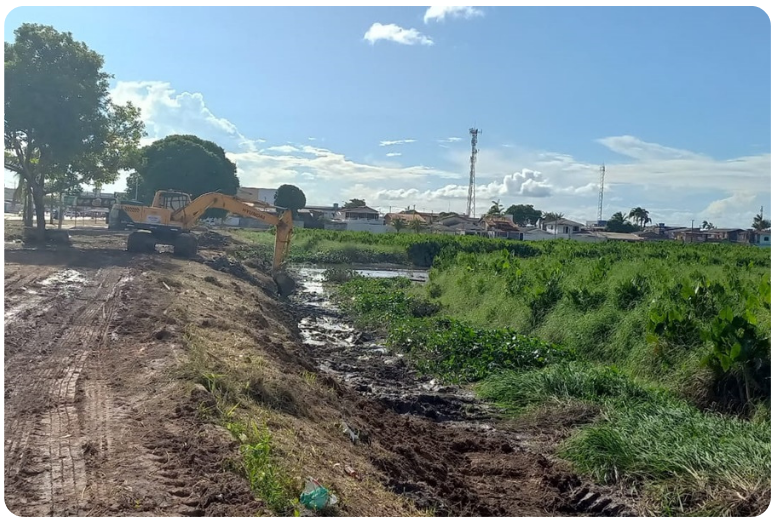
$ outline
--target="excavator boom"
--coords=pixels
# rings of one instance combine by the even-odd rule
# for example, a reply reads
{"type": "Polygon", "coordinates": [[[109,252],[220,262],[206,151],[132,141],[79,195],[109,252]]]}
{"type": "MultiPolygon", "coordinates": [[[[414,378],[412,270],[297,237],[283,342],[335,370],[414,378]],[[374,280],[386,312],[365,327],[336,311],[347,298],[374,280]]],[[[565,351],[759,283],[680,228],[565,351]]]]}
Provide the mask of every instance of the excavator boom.
{"type": "Polygon", "coordinates": [[[198,219],[200,219],[207,209],[223,209],[235,214],[260,220],[276,227],[276,237],[273,261],[273,270],[280,269],[289,251],[293,225],[291,210],[286,210],[281,217],[261,211],[235,197],[219,193],[206,193],[199,196],[188,205],[174,212],[170,217],[171,221],[180,222],[185,229],[190,229],[198,219]]]}

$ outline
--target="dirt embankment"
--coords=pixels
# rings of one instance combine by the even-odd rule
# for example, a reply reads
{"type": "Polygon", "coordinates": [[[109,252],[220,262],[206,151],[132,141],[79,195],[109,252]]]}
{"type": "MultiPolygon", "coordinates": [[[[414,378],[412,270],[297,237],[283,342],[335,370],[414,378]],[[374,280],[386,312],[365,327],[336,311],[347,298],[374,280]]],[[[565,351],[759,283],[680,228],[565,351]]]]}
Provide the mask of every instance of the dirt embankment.
{"type": "MultiPolygon", "coordinates": [[[[228,420],[253,421],[271,434],[274,461],[296,487],[308,474],[319,479],[339,495],[338,514],[356,516],[416,515],[420,509],[440,515],[478,515],[621,514],[621,504],[584,484],[562,466],[523,442],[528,436],[490,429],[481,422],[442,422],[411,406],[418,400],[390,401],[387,395],[369,394],[362,382],[320,370],[323,362],[356,360],[365,346],[356,344],[337,358],[335,345],[326,344],[322,350],[303,343],[297,323],[300,313],[273,293],[273,281],[264,273],[215,259],[224,253],[203,249],[201,261],[177,260],[168,254],[132,255],[123,251],[124,235],[108,235],[98,238],[73,236],[74,247],[48,250],[6,249],[5,284],[5,498],[7,506],[18,515],[252,515],[269,513],[268,504],[254,495],[242,469],[239,445],[221,425],[228,420]],[[194,383],[208,383],[217,398],[194,383]]],[[[381,374],[375,366],[375,384],[402,376],[381,374]]],[[[221,240],[211,238],[206,244],[222,248],[221,240]]],[[[454,408],[447,417],[460,417],[454,408]]]]}

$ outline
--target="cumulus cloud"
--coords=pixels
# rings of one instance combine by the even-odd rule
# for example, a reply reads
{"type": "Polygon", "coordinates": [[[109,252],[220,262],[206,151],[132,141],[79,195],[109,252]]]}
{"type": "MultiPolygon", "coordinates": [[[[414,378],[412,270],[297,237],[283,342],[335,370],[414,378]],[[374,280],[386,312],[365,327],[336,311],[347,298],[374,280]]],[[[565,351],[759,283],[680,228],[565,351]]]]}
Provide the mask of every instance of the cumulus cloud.
{"type": "Polygon", "coordinates": [[[402,140],[390,140],[380,141],[379,145],[382,147],[389,146],[407,144],[416,142],[416,140],[412,139],[406,139],[402,140]]]}
{"type": "Polygon", "coordinates": [[[469,6],[439,6],[435,7],[429,7],[426,11],[423,19],[425,24],[427,24],[432,21],[440,22],[447,18],[461,18],[468,19],[476,17],[484,16],[484,12],[482,10],[469,6]]]}
{"type": "MultiPolygon", "coordinates": [[[[217,117],[207,106],[201,93],[177,92],[169,83],[156,81],[126,82],[120,81],[112,91],[113,99],[119,103],[131,101],[139,107],[149,135],[143,142],[148,143],[171,134],[193,134],[221,145],[227,152],[227,156],[235,162],[242,185],[269,187],[296,181],[302,188],[309,187],[310,180],[324,180],[329,184],[321,189],[326,200],[338,197],[338,187],[330,182],[352,183],[359,181],[374,180],[402,181],[458,178],[460,174],[421,165],[410,166],[380,165],[354,161],[344,154],[306,144],[287,144],[261,148],[260,144],[266,140],[247,138],[229,119],[217,117]]],[[[124,190],[125,177],[116,183],[105,187],[106,191],[124,190]]],[[[384,145],[395,145],[414,142],[415,140],[386,141],[384,145]]]]}
{"type": "Polygon", "coordinates": [[[158,81],[119,81],[111,92],[111,96],[114,101],[121,104],[131,101],[141,109],[149,139],[156,139],[179,132],[183,129],[196,129],[201,137],[222,144],[244,147],[250,150],[256,150],[258,144],[265,141],[261,139],[249,139],[240,133],[235,125],[227,119],[215,116],[207,107],[201,93],[177,92],[169,83],[158,81]]]}
{"type": "MultiPolygon", "coordinates": [[[[246,186],[275,187],[283,183],[296,183],[307,193],[311,203],[337,201],[345,197],[366,198],[371,205],[415,205],[426,210],[443,208],[463,212],[466,203],[470,152],[463,146],[443,148],[455,142],[451,137],[433,149],[437,154],[432,160],[436,166],[418,165],[404,166],[386,161],[398,157],[393,151],[375,160],[357,160],[339,151],[317,146],[323,140],[311,141],[302,133],[300,142],[264,147],[262,138],[248,137],[233,121],[213,113],[200,93],[178,92],[167,82],[142,82],[119,82],[111,93],[117,102],[133,101],[140,108],[150,136],[143,143],[175,133],[193,134],[218,143],[236,163],[241,183],[246,186]]],[[[611,136],[599,140],[605,147],[625,157],[619,162],[607,162],[604,216],[642,205],[649,210],[653,221],[687,226],[691,219],[712,221],[719,226],[748,227],[761,204],[769,214],[771,164],[770,153],[724,159],[642,140],[632,136],[611,136]]],[[[595,218],[597,211],[599,165],[558,152],[527,150],[518,146],[506,148],[496,141],[491,147],[481,146],[477,164],[477,209],[481,212],[490,199],[501,199],[502,204],[531,203],[542,210],[561,212],[578,221],[595,218]]],[[[380,141],[382,147],[413,143],[413,139],[380,141]]],[[[123,180],[104,190],[124,190],[123,180]]]]}
{"type": "MultiPolygon", "coordinates": [[[[640,140],[633,137],[612,137],[599,142],[629,153],[629,161],[607,164],[603,217],[638,206],[645,206],[651,213],[652,221],[676,225],[688,225],[691,220],[712,219],[717,225],[748,227],[759,205],[764,205],[766,215],[770,198],[770,153],[720,160],[705,155],[640,140]]],[[[499,198],[506,204],[531,203],[542,209],[565,213],[570,218],[581,222],[596,217],[599,186],[599,164],[583,162],[570,155],[547,151],[533,151],[495,146],[480,149],[477,165],[477,202],[499,198]]],[[[378,205],[384,202],[394,205],[416,204],[426,210],[450,206],[455,211],[464,212],[468,187],[462,180],[456,184],[437,187],[416,183],[408,184],[382,183],[377,187],[371,187],[361,195],[378,205]]],[[[455,172],[468,173],[469,151],[449,149],[444,154],[455,172]]]]}
{"type": "Polygon", "coordinates": [[[424,35],[415,29],[406,29],[394,24],[388,24],[374,23],[364,35],[364,39],[373,45],[378,41],[382,40],[395,42],[404,45],[433,45],[433,40],[429,37],[424,35]]]}

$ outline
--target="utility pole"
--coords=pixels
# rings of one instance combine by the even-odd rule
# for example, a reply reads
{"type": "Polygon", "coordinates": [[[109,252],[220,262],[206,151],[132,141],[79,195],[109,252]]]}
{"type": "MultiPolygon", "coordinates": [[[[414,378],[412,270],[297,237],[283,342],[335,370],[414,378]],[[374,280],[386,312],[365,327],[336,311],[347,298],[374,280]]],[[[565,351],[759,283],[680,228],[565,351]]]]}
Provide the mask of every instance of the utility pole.
{"type": "Polygon", "coordinates": [[[603,202],[604,194],[604,187],[605,173],[606,169],[604,163],[600,168],[600,185],[599,189],[598,210],[598,222],[602,221],[603,202]]]}
{"type": "Polygon", "coordinates": [[[138,197],[138,189],[139,177],[136,177],[136,186],[135,201],[137,201],[138,197]]]}
{"type": "Polygon", "coordinates": [[[475,170],[476,156],[478,152],[476,147],[478,142],[478,135],[482,132],[475,128],[470,128],[469,132],[471,135],[471,144],[472,150],[470,160],[470,174],[468,196],[466,214],[469,217],[476,214],[476,197],[475,193],[476,189],[475,170]]]}

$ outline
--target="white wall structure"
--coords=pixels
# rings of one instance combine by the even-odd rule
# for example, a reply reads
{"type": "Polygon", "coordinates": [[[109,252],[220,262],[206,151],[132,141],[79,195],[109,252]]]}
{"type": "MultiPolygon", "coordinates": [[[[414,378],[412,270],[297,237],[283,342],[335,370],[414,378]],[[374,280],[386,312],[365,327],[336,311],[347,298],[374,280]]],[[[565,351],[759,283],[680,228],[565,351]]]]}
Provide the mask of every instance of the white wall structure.
{"type": "Polygon", "coordinates": [[[277,189],[244,187],[240,187],[237,192],[237,197],[244,200],[252,202],[263,202],[274,205],[274,199],[277,189]]]}

